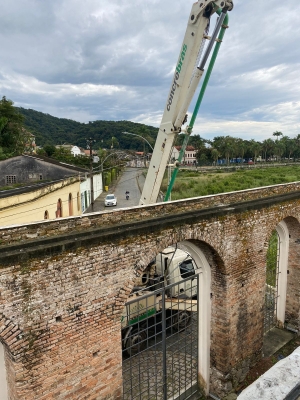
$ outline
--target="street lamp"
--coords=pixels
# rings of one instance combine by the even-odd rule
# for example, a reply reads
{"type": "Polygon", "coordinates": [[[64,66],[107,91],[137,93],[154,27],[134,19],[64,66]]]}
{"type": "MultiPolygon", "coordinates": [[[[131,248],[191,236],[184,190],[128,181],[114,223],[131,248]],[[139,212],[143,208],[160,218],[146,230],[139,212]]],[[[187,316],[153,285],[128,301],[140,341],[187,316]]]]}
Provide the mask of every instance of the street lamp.
{"type": "MultiPolygon", "coordinates": [[[[143,140],[149,145],[152,150],[153,153],[154,150],[152,146],[147,139],[144,138],[144,137],[137,134],[126,132],[122,132],[123,134],[136,136],[143,140]]],[[[145,149],[145,143],[144,146],[144,166],[146,167],[145,149]]]]}
{"type": "MultiPolygon", "coordinates": [[[[122,155],[123,157],[124,155],[124,158],[128,157],[128,154],[120,150],[121,151],[115,151],[108,154],[102,161],[100,165],[100,171],[103,172],[103,166],[105,161],[110,157],[114,155],[118,155],[119,156],[118,159],[120,159],[122,155]]],[[[98,170],[98,167],[97,168],[98,170]]]]}
{"type": "Polygon", "coordinates": [[[137,134],[126,132],[122,132],[123,134],[136,136],[145,141],[149,145],[152,150],[153,152],[154,150],[152,146],[147,139],[144,138],[144,137],[137,134]]]}
{"type": "Polygon", "coordinates": [[[109,153],[105,158],[104,158],[99,166],[94,169],[94,172],[98,171],[99,168],[99,172],[103,174],[103,166],[105,161],[112,156],[116,156],[116,160],[118,160],[122,158],[126,158],[130,156],[129,155],[123,151],[120,150],[109,153]]]}

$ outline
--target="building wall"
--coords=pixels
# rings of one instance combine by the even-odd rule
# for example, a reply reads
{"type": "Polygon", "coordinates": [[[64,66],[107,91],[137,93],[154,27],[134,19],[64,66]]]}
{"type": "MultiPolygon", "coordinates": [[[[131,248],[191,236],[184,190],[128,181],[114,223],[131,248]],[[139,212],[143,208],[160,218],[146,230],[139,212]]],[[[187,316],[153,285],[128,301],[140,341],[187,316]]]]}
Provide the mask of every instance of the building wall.
{"type": "Polygon", "coordinates": [[[30,192],[14,195],[7,197],[0,198],[0,226],[6,226],[23,223],[30,223],[44,219],[54,219],[58,217],[57,211],[58,207],[58,200],[61,199],[61,207],[62,211],[61,215],[63,217],[81,214],[80,196],[80,182],[79,178],[70,178],[47,185],[30,192]],[[45,218],[45,214],[47,211],[47,218],[45,218]]]}
{"type": "Polygon", "coordinates": [[[263,311],[266,255],[269,237],[280,221],[285,221],[290,230],[291,240],[295,245],[290,254],[289,261],[294,270],[295,289],[288,282],[288,292],[292,291],[292,298],[287,298],[287,309],[292,308],[299,327],[299,280],[299,266],[292,258],[298,256],[300,203],[299,183],[221,195],[138,207],[22,226],[0,229],[0,338],[6,344],[8,364],[7,371],[11,399],[121,399],[122,367],[120,320],[123,307],[137,278],[154,256],[168,246],[183,241],[189,241],[202,250],[211,266],[211,301],[210,376],[211,391],[221,397],[238,385],[254,361],[260,358],[263,340],[263,311]]]}
{"type": "MultiPolygon", "coordinates": [[[[87,177],[87,179],[81,182],[80,186],[81,198],[81,211],[83,212],[88,208],[91,203],[91,182],[89,177],[87,177]]],[[[92,176],[94,177],[93,178],[94,200],[100,196],[100,195],[103,191],[102,174],[96,174],[92,176]]]]}
{"type": "Polygon", "coordinates": [[[20,156],[14,157],[0,162],[0,186],[6,186],[6,176],[15,176],[15,183],[22,183],[39,181],[44,180],[56,180],[63,179],[67,177],[79,175],[79,173],[76,168],[72,169],[51,163],[38,158],[29,156],[22,155],[20,156]]]}
{"type": "MultiPolygon", "coordinates": [[[[190,165],[194,165],[196,162],[196,155],[197,151],[191,146],[187,146],[182,160],[182,163],[190,165]]],[[[171,159],[177,160],[179,156],[180,146],[175,146],[177,147],[173,147],[171,157],[171,159]]]]}

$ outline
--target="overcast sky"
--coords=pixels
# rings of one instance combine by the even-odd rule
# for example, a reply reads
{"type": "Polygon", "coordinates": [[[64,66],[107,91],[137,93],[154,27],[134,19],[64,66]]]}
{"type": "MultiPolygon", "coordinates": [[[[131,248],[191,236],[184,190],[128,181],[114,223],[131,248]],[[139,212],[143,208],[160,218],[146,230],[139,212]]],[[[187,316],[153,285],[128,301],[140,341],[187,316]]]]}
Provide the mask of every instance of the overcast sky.
{"type": "MultiPolygon", "coordinates": [[[[0,46],[1,50],[0,79],[1,94],[14,101],[15,105],[82,122],[98,120],[127,120],[158,126],[165,106],[174,69],[180,50],[193,0],[11,0],[1,3],[0,24],[0,46]]],[[[275,0],[234,0],[234,9],[229,14],[229,25],[193,131],[207,139],[223,135],[229,135],[246,139],[262,140],[272,137],[272,133],[278,130],[291,138],[300,133],[300,26],[299,22],[300,0],[289,0],[282,2],[275,0]]]]}

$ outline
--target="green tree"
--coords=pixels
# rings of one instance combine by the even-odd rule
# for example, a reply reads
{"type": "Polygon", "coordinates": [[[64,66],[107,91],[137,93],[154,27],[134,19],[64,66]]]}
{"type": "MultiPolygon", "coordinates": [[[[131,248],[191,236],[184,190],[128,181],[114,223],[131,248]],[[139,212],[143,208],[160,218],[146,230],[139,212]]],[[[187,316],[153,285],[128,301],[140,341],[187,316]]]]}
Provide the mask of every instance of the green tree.
{"type": "Polygon", "coordinates": [[[253,156],[253,158],[254,164],[256,160],[259,153],[260,153],[261,149],[261,145],[258,141],[257,143],[253,138],[250,142],[250,150],[253,156]]]}
{"type": "Polygon", "coordinates": [[[289,161],[292,157],[294,158],[295,153],[297,149],[296,141],[294,139],[290,139],[287,146],[287,150],[289,161]]]}
{"type": "Polygon", "coordinates": [[[119,146],[119,143],[116,137],[112,136],[111,141],[111,149],[116,148],[120,147],[119,146]]]}
{"type": "Polygon", "coordinates": [[[236,156],[241,159],[241,162],[243,162],[245,151],[247,146],[246,142],[242,139],[238,138],[239,139],[236,139],[235,147],[236,151],[236,156]]]}
{"type": "Polygon", "coordinates": [[[56,152],[56,149],[54,145],[47,143],[49,144],[44,145],[43,148],[44,151],[47,156],[50,157],[56,152]]]}
{"type": "Polygon", "coordinates": [[[271,156],[273,155],[272,152],[274,148],[274,141],[271,139],[267,139],[262,142],[262,151],[264,152],[265,156],[265,161],[267,161],[267,157],[268,155],[271,156]]]}
{"type": "Polygon", "coordinates": [[[286,158],[290,159],[292,154],[293,154],[296,149],[296,145],[295,140],[291,139],[287,136],[283,136],[280,140],[281,141],[279,142],[283,144],[285,149],[285,154],[284,152],[286,158]]]}
{"type": "Polygon", "coordinates": [[[75,160],[75,157],[71,154],[70,150],[68,150],[60,146],[61,147],[56,148],[53,146],[55,149],[54,154],[53,152],[52,157],[60,161],[67,162],[71,162],[75,160]]]}
{"type": "Polygon", "coordinates": [[[277,161],[279,161],[282,157],[283,153],[284,155],[285,149],[284,143],[283,143],[280,141],[276,141],[275,146],[275,152],[277,157],[277,161]]]}
{"type": "Polygon", "coordinates": [[[217,165],[218,159],[220,155],[218,150],[214,148],[212,148],[211,151],[211,155],[214,161],[214,165],[217,165]]]}
{"type": "Polygon", "coordinates": [[[236,149],[235,148],[235,140],[233,137],[229,136],[224,137],[220,136],[215,138],[214,137],[213,146],[213,147],[217,149],[221,155],[223,155],[226,159],[226,164],[229,165],[230,159],[235,153],[236,149]]]}
{"type": "Polygon", "coordinates": [[[193,146],[196,150],[196,158],[198,162],[198,163],[205,164],[208,158],[206,152],[207,154],[208,149],[206,148],[205,141],[199,136],[201,135],[194,135],[193,140],[193,146]]]}
{"type": "Polygon", "coordinates": [[[10,99],[9,101],[4,95],[0,101],[0,146],[2,149],[2,151],[7,157],[21,154],[24,150],[28,141],[29,134],[23,127],[23,121],[24,119],[22,115],[18,113],[16,109],[13,105],[14,104],[10,99]]]}

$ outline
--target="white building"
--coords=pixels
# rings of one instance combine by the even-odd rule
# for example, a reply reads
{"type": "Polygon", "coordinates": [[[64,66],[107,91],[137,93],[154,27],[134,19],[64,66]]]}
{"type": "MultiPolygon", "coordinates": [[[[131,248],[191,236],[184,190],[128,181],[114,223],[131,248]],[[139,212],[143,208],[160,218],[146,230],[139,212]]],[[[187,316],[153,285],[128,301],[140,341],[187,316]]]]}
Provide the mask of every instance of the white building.
{"type": "Polygon", "coordinates": [[[66,144],[62,145],[58,145],[54,147],[58,148],[62,148],[70,152],[74,157],[79,156],[86,156],[85,150],[75,145],[69,145],[66,144]]]}
{"type": "MultiPolygon", "coordinates": [[[[89,177],[88,176],[85,180],[80,183],[81,203],[81,209],[82,213],[88,208],[91,203],[91,181],[89,177]]],[[[103,191],[102,174],[97,174],[93,175],[93,182],[94,200],[100,196],[100,195],[103,191]]]]}
{"type": "MultiPolygon", "coordinates": [[[[197,160],[196,159],[196,153],[197,153],[196,149],[192,146],[186,146],[186,147],[183,159],[182,160],[182,164],[189,165],[195,165],[197,160]]],[[[172,151],[171,160],[177,160],[179,156],[179,153],[181,149],[181,146],[174,146],[172,151]]]]}

